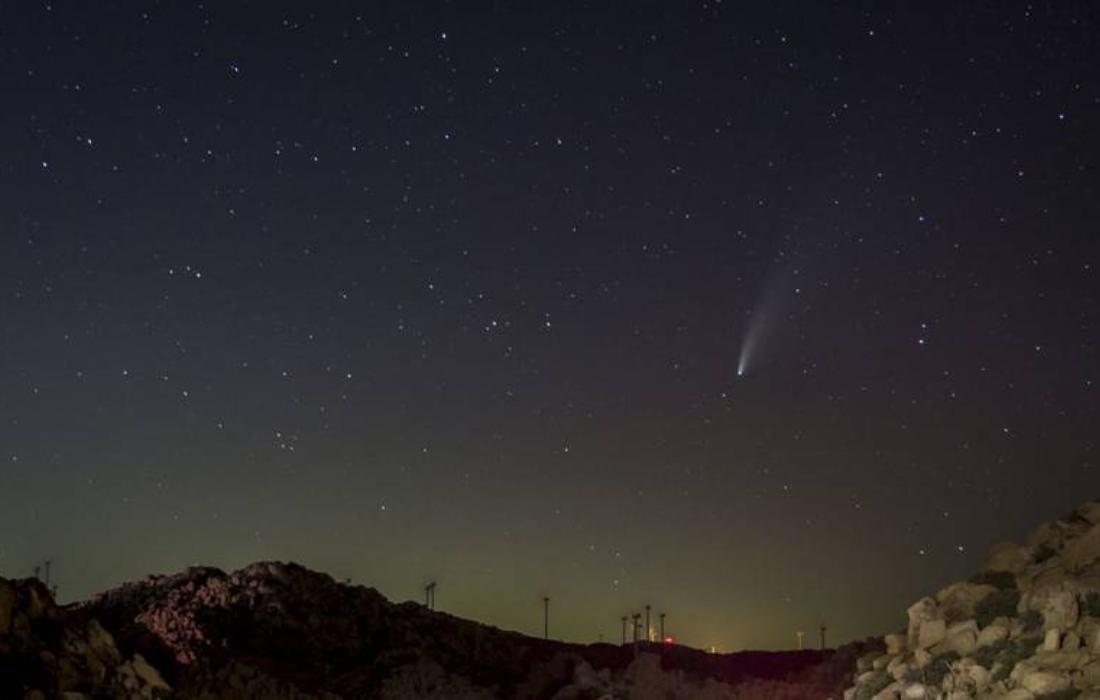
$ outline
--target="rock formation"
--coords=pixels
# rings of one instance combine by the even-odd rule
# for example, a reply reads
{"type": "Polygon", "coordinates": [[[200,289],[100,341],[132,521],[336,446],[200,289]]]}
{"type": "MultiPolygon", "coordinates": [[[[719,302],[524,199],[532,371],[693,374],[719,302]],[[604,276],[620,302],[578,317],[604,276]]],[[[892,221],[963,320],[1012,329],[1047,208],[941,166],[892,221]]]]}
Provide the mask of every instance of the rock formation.
{"type": "Polygon", "coordinates": [[[0,699],[42,700],[60,698],[72,700],[95,697],[139,698],[146,699],[170,697],[172,690],[159,673],[139,654],[125,656],[119,651],[111,634],[93,619],[80,624],[69,620],[55,604],[46,587],[36,579],[10,581],[0,578],[0,699]]]}
{"type": "Polygon", "coordinates": [[[855,686],[845,691],[845,700],[1071,700],[1100,700],[1100,501],[1085,504],[1062,519],[1041,525],[1023,545],[1002,542],[991,549],[985,570],[967,582],[955,583],[909,607],[907,630],[884,637],[885,652],[859,658],[855,686]]]}

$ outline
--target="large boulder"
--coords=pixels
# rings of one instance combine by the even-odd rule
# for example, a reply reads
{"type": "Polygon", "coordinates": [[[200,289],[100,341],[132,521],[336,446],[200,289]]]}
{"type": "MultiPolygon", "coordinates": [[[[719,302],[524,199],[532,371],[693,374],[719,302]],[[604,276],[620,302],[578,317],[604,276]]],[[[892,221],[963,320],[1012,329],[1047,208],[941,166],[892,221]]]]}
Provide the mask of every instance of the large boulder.
{"type": "Polygon", "coordinates": [[[902,634],[889,634],[884,637],[884,641],[886,648],[886,653],[891,656],[896,656],[904,653],[907,649],[907,636],[902,634]]]}
{"type": "MultiPolygon", "coordinates": [[[[918,601],[908,608],[907,612],[909,620],[907,632],[907,644],[910,649],[926,648],[939,641],[939,638],[928,644],[922,643],[922,629],[929,623],[938,621],[946,632],[946,627],[936,601],[932,598],[926,597],[918,601]]],[[[928,641],[932,632],[931,626],[925,634],[924,641],[928,641]]]]}
{"type": "Polygon", "coordinates": [[[933,619],[925,622],[921,625],[916,646],[921,649],[929,649],[936,646],[945,639],[947,630],[946,623],[943,619],[933,619]]]}
{"type": "Polygon", "coordinates": [[[986,565],[986,570],[994,572],[1006,572],[1017,574],[1023,571],[1031,561],[1027,549],[1010,542],[1000,542],[992,547],[989,553],[986,565]]]}
{"type": "Polygon", "coordinates": [[[1027,609],[1037,611],[1043,615],[1043,631],[1054,629],[1066,630],[1072,627],[1077,623],[1079,616],[1079,607],[1075,589],[1065,581],[1045,580],[1034,587],[1028,594],[1026,600],[1027,609]]]}
{"type": "Polygon", "coordinates": [[[1068,541],[1060,557],[1067,570],[1071,572],[1078,572],[1088,567],[1100,558],[1100,525],[1094,525],[1080,536],[1068,541]]]}
{"type": "Polygon", "coordinates": [[[948,623],[973,618],[975,613],[975,605],[998,589],[990,585],[961,582],[947,586],[936,594],[940,613],[948,623]]]}
{"type": "Polygon", "coordinates": [[[994,622],[980,631],[976,641],[978,647],[988,646],[1007,639],[1009,635],[1009,629],[1007,625],[1001,624],[998,620],[994,622]]]}
{"type": "Polygon", "coordinates": [[[961,656],[965,656],[974,652],[977,647],[978,626],[974,620],[968,620],[951,625],[946,629],[943,640],[937,644],[932,650],[937,655],[949,652],[955,652],[961,656]]]}
{"type": "Polygon", "coordinates": [[[1041,696],[1067,690],[1071,684],[1069,674],[1047,671],[1035,671],[1026,674],[1019,680],[1022,687],[1037,696],[1041,696]]]}

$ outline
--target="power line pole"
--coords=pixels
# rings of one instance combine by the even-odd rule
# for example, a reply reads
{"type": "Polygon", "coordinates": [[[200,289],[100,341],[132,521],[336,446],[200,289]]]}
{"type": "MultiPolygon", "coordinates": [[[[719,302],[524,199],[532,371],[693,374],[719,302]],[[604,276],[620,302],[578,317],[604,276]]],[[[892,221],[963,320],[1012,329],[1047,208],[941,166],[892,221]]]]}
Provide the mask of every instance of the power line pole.
{"type": "Polygon", "coordinates": [[[645,608],[645,642],[651,642],[652,638],[650,622],[650,617],[651,605],[646,603],[645,608]]]}
{"type": "Polygon", "coordinates": [[[826,633],[827,627],[823,622],[819,628],[820,634],[820,648],[823,652],[826,648],[826,633]]]}
{"type": "Polygon", "coordinates": [[[641,614],[635,612],[632,616],[633,644],[634,656],[637,657],[638,653],[640,620],[641,614]]]}
{"type": "Polygon", "coordinates": [[[433,581],[425,586],[425,606],[430,610],[435,610],[435,596],[436,582],[433,581]]]}
{"type": "Polygon", "coordinates": [[[660,626],[660,642],[664,643],[667,638],[665,635],[665,618],[666,614],[663,612],[659,614],[660,626]]]}
{"type": "Polygon", "coordinates": [[[548,624],[549,604],[550,599],[548,595],[543,597],[544,607],[544,639],[549,640],[548,628],[548,624]]]}
{"type": "Polygon", "coordinates": [[[626,628],[628,616],[624,615],[621,617],[622,627],[622,645],[625,646],[626,642],[626,628]]]}

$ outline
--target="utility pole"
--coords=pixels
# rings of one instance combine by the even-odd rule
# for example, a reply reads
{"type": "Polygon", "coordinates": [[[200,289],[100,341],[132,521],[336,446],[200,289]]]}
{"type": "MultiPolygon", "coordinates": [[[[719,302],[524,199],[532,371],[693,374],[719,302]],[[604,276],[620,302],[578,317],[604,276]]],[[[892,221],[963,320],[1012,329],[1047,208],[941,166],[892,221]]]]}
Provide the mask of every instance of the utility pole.
{"type": "Polygon", "coordinates": [[[436,582],[433,581],[425,586],[425,606],[430,610],[435,610],[435,596],[436,582]]]}
{"type": "Polygon", "coordinates": [[[805,635],[804,631],[798,630],[800,631],[796,631],[797,645],[798,650],[801,651],[804,649],[804,639],[805,635]]]}
{"type": "Polygon", "coordinates": [[[626,626],[628,618],[625,614],[621,617],[622,627],[622,645],[625,646],[626,642],[626,626]]]}
{"type": "Polygon", "coordinates": [[[544,639],[549,640],[548,628],[548,624],[549,604],[550,599],[548,595],[543,597],[544,607],[544,639]]]}
{"type": "Polygon", "coordinates": [[[819,627],[820,635],[820,648],[823,652],[826,648],[826,626],[823,622],[819,627]]]}
{"type": "Polygon", "coordinates": [[[635,613],[632,615],[633,643],[634,655],[636,659],[638,654],[639,634],[640,621],[641,613],[635,613]]]}
{"type": "Polygon", "coordinates": [[[663,612],[659,614],[660,626],[660,642],[663,644],[667,638],[666,639],[665,632],[665,620],[666,614],[663,612]]]}
{"type": "Polygon", "coordinates": [[[645,608],[645,642],[652,642],[652,629],[650,625],[650,617],[651,605],[646,603],[645,608]]]}

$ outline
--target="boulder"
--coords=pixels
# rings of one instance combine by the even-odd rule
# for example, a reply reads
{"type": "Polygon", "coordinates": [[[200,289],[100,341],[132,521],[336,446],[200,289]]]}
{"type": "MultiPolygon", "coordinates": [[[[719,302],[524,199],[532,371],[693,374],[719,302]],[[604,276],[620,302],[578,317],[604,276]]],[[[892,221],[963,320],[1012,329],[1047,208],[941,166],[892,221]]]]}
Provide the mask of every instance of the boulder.
{"type": "Polygon", "coordinates": [[[1069,588],[1065,580],[1059,581],[1049,581],[1038,585],[1030,591],[1026,599],[1026,605],[1027,609],[1039,611],[1043,616],[1043,630],[1059,629],[1064,630],[1075,626],[1079,617],[1079,607],[1075,592],[1069,588]]]}
{"type": "Polygon", "coordinates": [[[951,625],[946,629],[943,640],[934,646],[931,650],[933,654],[938,655],[949,652],[955,652],[962,656],[970,655],[977,647],[977,636],[978,632],[977,623],[973,620],[968,620],[951,625]]]}
{"type": "Polygon", "coordinates": [[[905,688],[903,695],[907,700],[924,700],[927,690],[926,686],[920,683],[914,683],[905,688]]]}
{"type": "Polygon", "coordinates": [[[935,619],[924,622],[920,627],[916,646],[921,649],[928,649],[938,644],[943,641],[946,635],[946,622],[942,619],[935,619]]]}
{"type": "Polygon", "coordinates": [[[1021,572],[1027,567],[1031,560],[1027,549],[1010,542],[1000,542],[991,548],[987,558],[986,569],[993,572],[1006,572],[1017,574],[1021,572]]]}
{"type": "Polygon", "coordinates": [[[1054,652],[1059,649],[1060,637],[1060,631],[1057,629],[1050,629],[1046,631],[1042,645],[1042,650],[1048,652],[1054,652]]]}
{"type": "Polygon", "coordinates": [[[913,663],[919,670],[925,667],[932,661],[933,657],[929,651],[925,649],[917,649],[913,655],[913,663]]]}
{"type": "Polygon", "coordinates": [[[965,667],[965,673],[972,683],[978,692],[982,692],[989,686],[991,678],[991,672],[979,663],[970,664],[965,667]]]}
{"type": "Polygon", "coordinates": [[[1061,560],[1068,571],[1077,572],[1084,569],[1100,558],[1100,525],[1094,525],[1082,535],[1068,541],[1061,555],[1061,560]]]}
{"type": "Polygon", "coordinates": [[[1081,667],[1080,671],[1081,675],[1079,681],[1079,687],[1088,688],[1095,688],[1100,689],[1100,661],[1093,661],[1081,667]]]}
{"type": "Polygon", "coordinates": [[[141,654],[135,654],[130,665],[138,679],[146,686],[160,690],[169,691],[172,690],[157,670],[147,662],[141,654]]]}
{"type": "Polygon", "coordinates": [[[906,651],[907,647],[907,635],[899,634],[887,634],[884,639],[887,654],[894,656],[900,655],[906,651]]]}
{"type": "Polygon", "coordinates": [[[920,630],[925,623],[938,619],[942,621],[942,616],[938,610],[938,605],[934,599],[925,597],[910,606],[907,611],[909,621],[907,632],[907,644],[910,649],[920,648],[920,630]]]}
{"type": "Polygon", "coordinates": [[[1048,671],[1034,671],[1023,676],[1020,682],[1023,688],[1038,696],[1044,695],[1066,690],[1071,686],[1068,674],[1048,671]]]}
{"type": "Polygon", "coordinates": [[[1061,548],[1063,537],[1062,530],[1057,522],[1049,521],[1041,524],[1028,536],[1026,543],[1033,551],[1047,549],[1056,552],[1061,548]]]}
{"type": "Polygon", "coordinates": [[[974,617],[976,604],[998,589],[990,585],[961,582],[947,586],[936,594],[939,612],[949,623],[974,617]]]}
{"type": "Polygon", "coordinates": [[[994,623],[982,629],[977,636],[976,643],[978,647],[983,647],[1007,639],[1009,634],[1008,628],[994,622],[994,623]]]}
{"type": "Polygon", "coordinates": [[[1080,648],[1081,644],[1081,640],[1078,634],[1074,630],[1066,633],[1061,642],[1061,649],[1069,651],[1074,651],[1080,648]]]}
{"type": "Polygon", "coordinates": [[[872,700],[899,700],[901,696],[901,684],[897,682],[894,682],[872,697],[872,700]]]}

